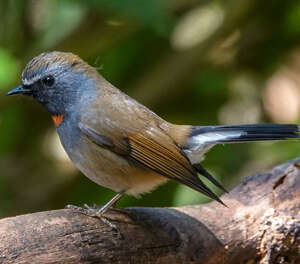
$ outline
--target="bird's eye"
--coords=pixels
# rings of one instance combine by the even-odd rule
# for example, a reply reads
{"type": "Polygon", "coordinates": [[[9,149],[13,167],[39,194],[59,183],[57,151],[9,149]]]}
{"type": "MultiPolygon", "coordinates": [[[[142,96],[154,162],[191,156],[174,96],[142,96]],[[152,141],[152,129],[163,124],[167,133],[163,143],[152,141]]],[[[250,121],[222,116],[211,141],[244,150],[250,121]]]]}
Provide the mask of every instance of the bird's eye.
{"type": "Polygon", "coordinates": [[[52,87],[54,85],[55,81],[54,77],[50,75],[47,76],[42,79],[42,83],[46,86],[48,87],[52,87]]]}

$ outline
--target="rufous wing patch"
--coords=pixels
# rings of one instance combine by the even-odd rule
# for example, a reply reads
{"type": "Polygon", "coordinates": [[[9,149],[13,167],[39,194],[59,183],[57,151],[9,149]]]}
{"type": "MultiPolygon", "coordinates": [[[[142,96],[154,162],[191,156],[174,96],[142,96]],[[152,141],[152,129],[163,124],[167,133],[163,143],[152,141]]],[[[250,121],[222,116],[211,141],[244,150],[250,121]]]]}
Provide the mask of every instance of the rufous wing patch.
{"type": "Polygon", "coordinates": [[[195,178],[195,172],[191,165],[188,161],[181,153],[175,144],[159,143],[152,139],[140,133],[134,135],[129,137],[129,142],[131,149],[130,156],[142,163],[153,170],[156,171],[165,176],[173,179],[190,178],[188,177],[195,178]]]}
{"type": "Polygon", "coordinates": [[[218,201],[226,206],[198,177],[196,172],[186,157],[182,155],[181,151],[179,150],[175,144],[169,144],[165,141],[159,143],[152,138],[150,138],[140,133],[128,137],[131,149],[130,156],[154,171],[169,178],[186,185],[218,201]]]}
{"type": "Polygon", "coordinates": [[[62,114],[58,115],[52,115],[51,117],[56,127],[57,127],[61,124],[64,119],[64,115],[62,114]]]}

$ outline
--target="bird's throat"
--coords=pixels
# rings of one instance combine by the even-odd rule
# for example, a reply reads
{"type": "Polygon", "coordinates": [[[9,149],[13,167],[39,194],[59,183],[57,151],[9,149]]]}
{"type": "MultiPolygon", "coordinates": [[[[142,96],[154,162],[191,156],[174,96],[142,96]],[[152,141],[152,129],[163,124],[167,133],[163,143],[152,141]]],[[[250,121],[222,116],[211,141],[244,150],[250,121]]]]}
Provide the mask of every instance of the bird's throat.
{"type": "Polygon", "coordinates": [[[63,121],[65,116],[64,114],[61,114],[57,115],[52,115],[51,117],[56,127],[58,127],[63,121]]]}

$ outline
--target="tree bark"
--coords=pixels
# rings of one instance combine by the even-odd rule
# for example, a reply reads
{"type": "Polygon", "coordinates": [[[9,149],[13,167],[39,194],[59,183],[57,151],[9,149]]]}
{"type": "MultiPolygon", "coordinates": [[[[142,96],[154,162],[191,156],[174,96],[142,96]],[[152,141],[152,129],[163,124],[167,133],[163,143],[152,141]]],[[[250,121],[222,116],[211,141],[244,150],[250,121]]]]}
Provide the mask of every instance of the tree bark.
{"type": "Polygon", "coordinates": [[[277,167],[269,172],[248,177],[238,186],[228,194],[222,197],[228,208],[222,206],[215,202],[197,206],[187,206],[179,208],[130,208],[120,211],[112,210],[106,215],[118,230],[107,225],[100,220],[67,210],[58,210],[18,216],[0,220],[0,263],[78,263],[207,263],[300,263],[300,158],[277,167]]]}

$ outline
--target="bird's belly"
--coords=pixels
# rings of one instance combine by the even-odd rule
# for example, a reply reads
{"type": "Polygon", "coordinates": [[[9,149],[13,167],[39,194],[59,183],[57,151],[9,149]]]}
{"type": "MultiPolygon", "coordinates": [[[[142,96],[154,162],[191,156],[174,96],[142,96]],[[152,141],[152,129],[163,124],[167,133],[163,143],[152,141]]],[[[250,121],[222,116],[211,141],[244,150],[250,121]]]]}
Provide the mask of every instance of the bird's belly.
{"type": "Polygon", "coordinates": [[[80,171],[93,181],[100,185],[111,189],[118,192],[123,191],[128,194],[135,195],[150,191],[160,184],[166,181],[166,178],[145,168],[136,165],[128,161],[121,156],[116,154],[109,150],[100,147],[83,138],[77,148],[68,155],[80,171]]]}

